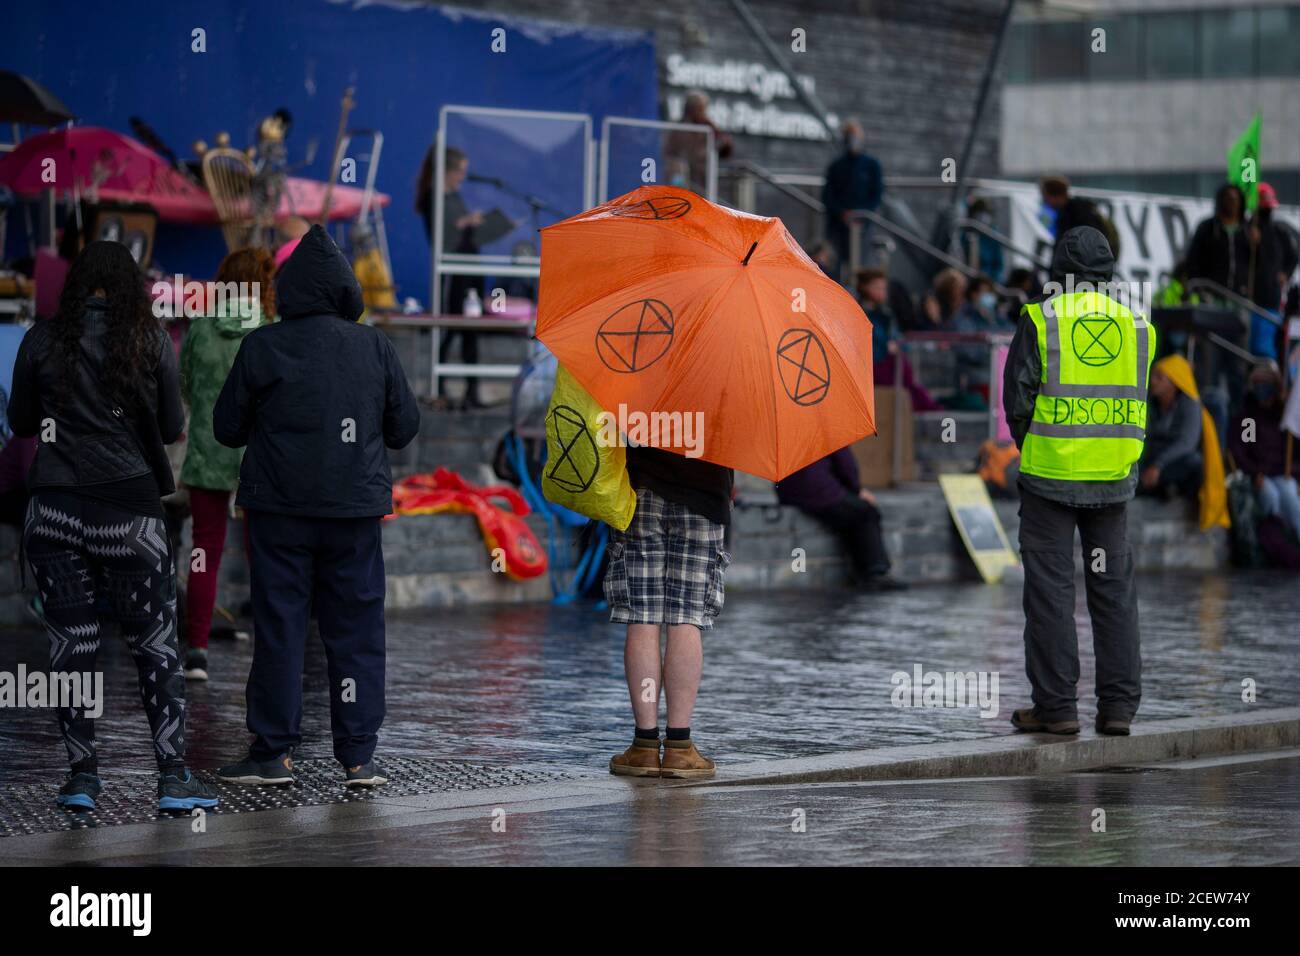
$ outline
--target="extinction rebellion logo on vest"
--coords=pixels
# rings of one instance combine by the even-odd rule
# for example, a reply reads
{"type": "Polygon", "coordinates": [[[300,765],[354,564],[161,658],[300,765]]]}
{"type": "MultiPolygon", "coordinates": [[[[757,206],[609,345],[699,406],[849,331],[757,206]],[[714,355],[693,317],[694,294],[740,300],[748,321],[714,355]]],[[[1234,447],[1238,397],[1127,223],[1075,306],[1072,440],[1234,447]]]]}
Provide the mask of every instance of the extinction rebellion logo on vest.
{"type": "Polygon", "coordinates": [[[1074,323],[1071,330],[1071,344],[1076,358],[1085,365],[1092,367],[1104,367],[1114,361],[1123,349],[1123,334],[1118,323],[1115,319],[1100,313],[1091,313],[1080,317],[1074,323]]]}
{"type": "Polygon", "coordinates": [[[51,898],[50,925],[57,928],[84,928],[122,927],[131,928],[133,936],[150,936],[152,899],[151,893],[83,893],[75,884],[68,893],[56,893],[51,898]]]}

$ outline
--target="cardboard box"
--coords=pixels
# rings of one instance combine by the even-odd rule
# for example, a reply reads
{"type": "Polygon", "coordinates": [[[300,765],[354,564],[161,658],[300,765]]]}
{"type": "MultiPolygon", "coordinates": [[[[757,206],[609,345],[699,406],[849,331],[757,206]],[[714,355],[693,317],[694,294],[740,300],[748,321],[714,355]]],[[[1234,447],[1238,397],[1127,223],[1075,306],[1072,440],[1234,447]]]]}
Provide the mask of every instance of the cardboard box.
{"type": "Polygon", "coordinates": [[[900,390],[890,387],[878,387],[875,391],[875,402],[877,435],[859,441],[851,447],[859,467],[862,483],[867,487],[887,487],[893,483],[893,463],[895,448],[895,424],[900,424],[902,431],[899,478],[902,483],[916,480],[917,470],[914,447],[914,428],[911,395],[905,388],[900,390]]]}

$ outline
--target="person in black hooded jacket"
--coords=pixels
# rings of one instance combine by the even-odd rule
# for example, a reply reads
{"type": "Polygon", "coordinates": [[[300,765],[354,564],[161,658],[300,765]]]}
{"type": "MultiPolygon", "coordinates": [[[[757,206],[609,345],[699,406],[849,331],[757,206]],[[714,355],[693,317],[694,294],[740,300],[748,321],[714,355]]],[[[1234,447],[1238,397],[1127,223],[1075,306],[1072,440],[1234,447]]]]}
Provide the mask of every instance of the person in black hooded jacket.
{"type": "Polygon", "coordinates": [[[320,226],[313,226],[279,270],[275,285],[280,322],[253,331],[243,341],[212,413],[217,441],[232,448],[246,445],[236,502],[248,515],[251,587],[255,635],[254,658],[247,689],[247,724],[254,737],[247,760],[217,771],[227,781],[254,784],[292,783],[292,751],[300,742],[302,668],[309,619],[314,601],[329,668],[334,754],[346,769],[348,786],[371,786],[386,782],[372,760],[384,714],[385,650],[383,605],[385,588],[380,522],[391,510],[391,475],[386,448],[402,449],[417,435],[420,412],[390,341],[376,328],[356,324],[363,309],[361,288],[343,254],[320,226]]]}
{"type": "MultiPolygon", "coordinates": [[[[1026,672],[1032,689],[1033,707],[1013,710],[1012,723],[1021,732],[1079,733],[1077,687],[1079,672],[1075,610],[1074,539],[1078,530],[1086,563],[1085,584],[1096,658],[1097,733],[1126,736],[1141,699],[1141,662],[1136,580],[1127,527],[1127,504],[1134,496],[1138,480],[1138,461],[1131,462],[1127,474],[1095,481],[1090,475],[1088,452],[1079,449],[1068,477],[1049,477],[1022,462],[1018,483],[1020,498],[1019,539],[1024,578],[1026,672]]],[[[1062,383],[1059,363],[1052,383],[1054,361],[1076,338],[1063,327],[1054,343],[1045,334],[1041,345],[1032,310],[1063,312],[1062,321],[1073,322],[1076,293],[1092,290],[1128,311],[1112,294],[1114,255],[1104,234],[1093,228],[1079,225],[1062,236],[1054,250],[1049,287],[1023,307],[1003,373],[1003,403],[1010,432],[1021,452],[1034,425],[1038,395],[1087,395],[1123,386],[1125,373],[1116,364],[1096,366],[1115,376],[1110,385],[1062,383]]],[[[1136,314],[1128,323],[1134,337],[1135,355],[1145,356],[1147,370],[1154,350],[1154,334],[1136,314]],[[1137,341],[1147,341],[1146,351],[1138,351],[1137,341]]],[[[1093,439],[1078,432],[1068,436],[1084,443],[1093,439]]],[[[1055,422],[1035,434],[1048,434],[1055,422]]],[[[1093,301],[1091,308],[1109,308],[1093,301]]]]}

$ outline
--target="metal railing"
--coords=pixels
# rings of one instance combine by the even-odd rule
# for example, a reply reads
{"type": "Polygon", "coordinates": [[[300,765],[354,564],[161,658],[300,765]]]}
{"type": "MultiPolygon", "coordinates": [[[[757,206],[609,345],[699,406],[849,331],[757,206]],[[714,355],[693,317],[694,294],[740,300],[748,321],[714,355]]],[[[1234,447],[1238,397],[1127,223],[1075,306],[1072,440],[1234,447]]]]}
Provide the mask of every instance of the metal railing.
{"type": "Polygon", "coordinates": [[[1186,287],[1189,292],[1204,290],[1219,298],[1229,301],[1240,309],[1263,319],[1276,326],[1281,326],[1282,320],[1258,306],[1247,298],[1208,278],[1196,278],[1188,281],[1186,287]]]}
{"type": "Polygon", "coordinates": [[[992,240],[1005,249],[1026,259],[1036,267],[1045,271],[1050,271],[1050,263],[1040,259],[1034,254],[1016,245],[1012,239],[985,223],[978,220],[967,218],[959,218],[953,222],[956,229],[970,229],[992,240]]]}
{"type": "MultiPolygon", "coordinates": [[[[958,271],[967,277],[988,279],[997,293],[1003,297],[1015,299],[1022,302],[1026,300],[1024,291],[1008,287],[988,277],[962,260],[935,246],[926,240],[871,210],[849,210],[851,220],[869,222],[906,243],[958,271]]],[[[855,268],[861,260],[861,231],[853,228],[850,233],[850,258],[855,268]]]]}

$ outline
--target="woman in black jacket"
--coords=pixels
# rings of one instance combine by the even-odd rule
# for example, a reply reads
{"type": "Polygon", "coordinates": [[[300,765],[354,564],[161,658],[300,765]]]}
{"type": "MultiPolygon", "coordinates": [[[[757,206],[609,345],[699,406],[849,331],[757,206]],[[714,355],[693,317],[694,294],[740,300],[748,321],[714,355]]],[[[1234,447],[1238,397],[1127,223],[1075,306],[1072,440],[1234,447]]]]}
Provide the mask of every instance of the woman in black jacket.
{"type": "MultiPolygon", "coordinates": [[[[28,481],[32,496],[24,527],[23,546],[40,591],[51,648],[51,672],[91,676],[100,643],[100,602],[108,606],[135,660],[159,769],[159,808],[184,810],[217,805],[217,792],[188,771],[184,763],[185,696],[177,633],[175,571],[160,498],[175,489],[163,445],[176,441],[185,426],[172,343],[152,313],[142,274],[124,245],[99,240],[88,245],[70,267],[55,317],[36,324],[23,339],[15,363],[9,418],[14,434],[39,438],[28,481]]],[[[93,721],[82,707],[63,700],[57,712],[72,768],[56,802],[65,807],[93,809],[102,785],[97,772],[93,721]]]]}

